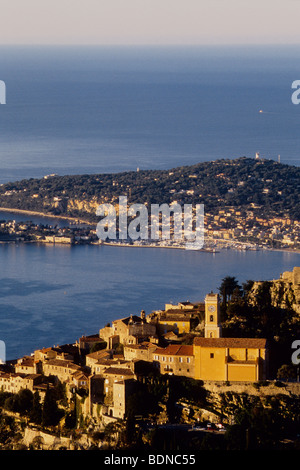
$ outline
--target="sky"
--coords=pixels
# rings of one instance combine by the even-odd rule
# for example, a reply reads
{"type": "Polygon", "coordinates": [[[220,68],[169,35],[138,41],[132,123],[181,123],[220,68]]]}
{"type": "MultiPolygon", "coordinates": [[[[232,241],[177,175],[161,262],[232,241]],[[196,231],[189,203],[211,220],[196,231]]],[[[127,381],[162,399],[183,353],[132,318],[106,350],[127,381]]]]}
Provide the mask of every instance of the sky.
{"type": "Polygon", "coordinates": [[[0,0],[0,15],[1,19],[0,44],[78,44],[117,45],[122,44],[149,45],[234,44],[300,44],[299,16],[300,12],[300,0],[93,0],[0,0]]]}

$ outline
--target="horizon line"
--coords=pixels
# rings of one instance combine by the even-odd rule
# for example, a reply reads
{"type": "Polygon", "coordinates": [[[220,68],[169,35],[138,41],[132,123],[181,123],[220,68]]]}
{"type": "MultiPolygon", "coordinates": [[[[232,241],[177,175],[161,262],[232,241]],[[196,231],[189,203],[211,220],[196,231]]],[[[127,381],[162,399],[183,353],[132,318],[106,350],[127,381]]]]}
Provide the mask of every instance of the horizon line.
{"type": "Polygon", "coordinates": [[[265,43],[251,42],[240,43],[230,42],[226,43],[222,42],[218,43],[92,43],[63,43],[65,42],[57,43],[10,43],[1,43],[0,48],[7,47],[18,47],[16,46],[25,47],[30,47],[34,46],[41,47],[56,47],[54,46],[61,47],[61,46],[68,47],[158,47],[156,48],[165,47],[237,47],[299,47],[300,41],[298,42],[285,43],[275,42],[269,42],[265,43]]]}

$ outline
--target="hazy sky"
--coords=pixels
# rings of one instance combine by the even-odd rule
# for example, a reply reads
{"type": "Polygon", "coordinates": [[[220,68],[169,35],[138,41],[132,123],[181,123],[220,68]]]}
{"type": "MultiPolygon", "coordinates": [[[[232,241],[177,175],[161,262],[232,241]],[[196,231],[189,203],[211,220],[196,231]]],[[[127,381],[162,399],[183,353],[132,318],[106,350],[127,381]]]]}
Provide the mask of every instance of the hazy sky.
{"type": "Polygon", "coordinates": [[[256,43],[300,43],[300,0],[94,0],[0,0],[0,44],[177,44],[256,43]]]}

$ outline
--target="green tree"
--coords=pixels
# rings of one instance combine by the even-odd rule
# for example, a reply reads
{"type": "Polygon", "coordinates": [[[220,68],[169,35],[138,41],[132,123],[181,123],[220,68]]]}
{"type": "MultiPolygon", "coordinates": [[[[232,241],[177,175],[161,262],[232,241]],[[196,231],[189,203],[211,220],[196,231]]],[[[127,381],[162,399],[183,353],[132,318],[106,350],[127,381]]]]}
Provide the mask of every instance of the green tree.
{"type": "Polygon", "coordinates": [[[32,408],[30,414],[30,418],[33,423],[37,424],[41,424],[42,418],[42,406],[40,400],[40,396],[38,392],[36,391],[33,395],[33,399],[32,408]]]}
{"type": "Polygon", "coordinates": [[[49,426],[53,426],[57,425],[61,417],[61,413],[58,407],[57,402],[55,398],[55,392],[51,389],[48,387],[46,391],[43,405],[42,414],[42,425],[46,427],[49,426]]]}
{"type": "Polygon", "coordinates": [[[17,429],[16,422],[14,418],[9,416],[6,416],[0,409],[0,443],[1,449],[5,449],[4,445],[6,445],[13,441],[15,434],[16,436],[17,429]]]}
{"type": "Polygon", "coordinates": [[[131,412],[127,414],[126,425],[124,433],[124,439],[126,444],[128,445],[132,445],[135,440],[136,436],[135,423],[135,418],[133,413],[131,412]]]}
{"type": "Polygon", "coordinates": [[[292,365],[287,364],[283,364],[278,370],[277,375],[277,379],[288,380],[292,379],[292,380],[296,379],[297,374],[296,367],[292,365]]]}
{"type": "Polygon", "coordinates": [[[235,290],[235,289],[239,288],[240,290],[240,287],[237,280],[234,276],[225,276],[227,277],[223,278],[220,286],[218,289],[221,295],[222,299],[222,304],[223,308],[225,308],[232,295],[235,290]]]}
{"type": "Polygon", "coordinates": [[[30,412],[32,408],[33,402],[33,394],[30,390],[26,389],[21,389],[18,393],[17,399],[18,401],[18,406],[20,414],[26,414],[30,412]]]}

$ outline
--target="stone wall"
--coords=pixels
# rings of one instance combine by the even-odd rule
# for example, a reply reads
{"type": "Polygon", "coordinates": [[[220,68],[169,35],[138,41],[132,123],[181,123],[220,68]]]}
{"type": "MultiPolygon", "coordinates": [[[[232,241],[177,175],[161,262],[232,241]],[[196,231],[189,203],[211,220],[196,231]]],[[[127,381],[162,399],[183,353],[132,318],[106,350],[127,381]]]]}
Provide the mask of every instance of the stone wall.
{"type": "Polygon", "coordinates": [[[41,431],[30,428],[26,428],[23,439],[23,443],[27,446],[33,445],[43,450],[55,449],[57,450],[64,447],[64,448],[69,449],[71,448],[71,439],[67,438],[55,436],[41,431]]]}
{"type": "Polygon", "coordinates": [[[240,394],[245,393],[249,395],[254,395],[258,396],[267,395],[278,395],[282,394],[287,395],[293,394],[300,395],[300,382],[289,382],[283,383],[283,386],[279,387],[272,381],[268,382],[267,381],[268,385],[264,385],[256,386],[251,383],[245,382],[226,383],[224,382],[215,382],[205,381],[204,384],[205,389],[213,394],[218,394],[222,393],[231,392],[240,394]]]}

